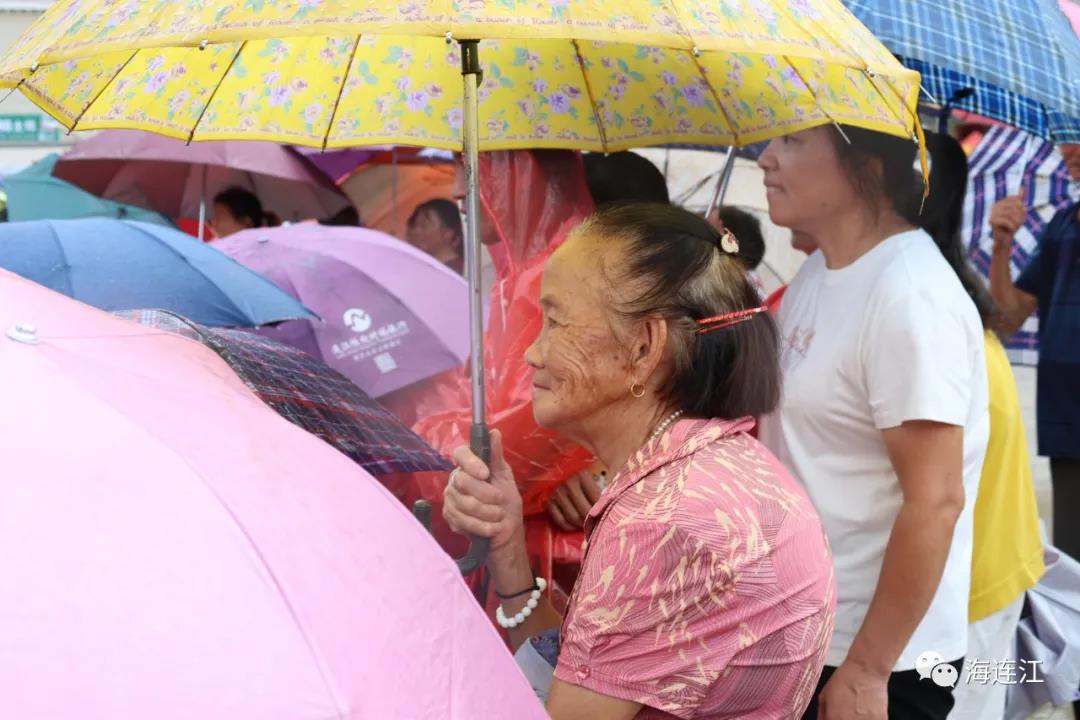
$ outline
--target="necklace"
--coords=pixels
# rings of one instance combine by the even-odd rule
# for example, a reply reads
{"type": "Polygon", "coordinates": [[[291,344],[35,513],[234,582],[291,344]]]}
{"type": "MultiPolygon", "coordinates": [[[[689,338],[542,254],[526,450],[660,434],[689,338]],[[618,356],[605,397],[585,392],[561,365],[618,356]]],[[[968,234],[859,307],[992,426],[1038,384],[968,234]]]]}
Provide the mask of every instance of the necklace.
{"type": "Polygon", "coordinates": [[[655,440],[660,436],[683,414],[682,410],[674,412],[661,422],[654,431],[646,444],[650,443],[655,440]]]}

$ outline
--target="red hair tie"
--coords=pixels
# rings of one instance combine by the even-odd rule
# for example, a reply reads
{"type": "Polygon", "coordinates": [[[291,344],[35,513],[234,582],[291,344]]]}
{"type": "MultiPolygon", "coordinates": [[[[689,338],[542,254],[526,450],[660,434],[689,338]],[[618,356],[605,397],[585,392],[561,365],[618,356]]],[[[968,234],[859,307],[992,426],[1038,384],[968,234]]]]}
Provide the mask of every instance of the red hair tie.
{"type": "Polygon", "coordinates": [[[768,311],[767,306],[760,306],[755,308],[743,310],[701,319],[696,322],[699,325],[698,334],[706,334],[742,323],[752,318],[757,315],[768,311]]]}

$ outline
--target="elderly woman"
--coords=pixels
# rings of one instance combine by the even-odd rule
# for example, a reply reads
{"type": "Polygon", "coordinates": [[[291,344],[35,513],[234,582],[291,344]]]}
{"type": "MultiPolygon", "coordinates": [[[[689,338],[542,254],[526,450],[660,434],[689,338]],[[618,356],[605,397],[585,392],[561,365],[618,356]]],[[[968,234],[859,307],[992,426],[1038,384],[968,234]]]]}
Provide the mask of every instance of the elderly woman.
{"type": "Polygon", "coordinates": [[[657,718],[790,718],[803,712],[818,677],[833,626],[834,596],[831,559],[820,523],[806,495],[775,458],[747,433],[754,417],[770,411],[779,400],[778,336],[742,269],[732,237],[723,240],[707,222],[673,206],[639,204],[605,208],[578,227],[548,261],[540,288],[544,327],[525,355],[533,373],[533,409],[537,421],[588,448],[614,474],[586,521],[587,550],[564,620],[546,600],[528,562],[522,528],[521,500],[498,434],[494,434],[490,466],[462,447],[445,495],[444,516],[453,529],[491,538],[490,572],[502,604],[497,616],[515,646],[561,623],[561,644],[547,705],[555,720],[657,718]]]}

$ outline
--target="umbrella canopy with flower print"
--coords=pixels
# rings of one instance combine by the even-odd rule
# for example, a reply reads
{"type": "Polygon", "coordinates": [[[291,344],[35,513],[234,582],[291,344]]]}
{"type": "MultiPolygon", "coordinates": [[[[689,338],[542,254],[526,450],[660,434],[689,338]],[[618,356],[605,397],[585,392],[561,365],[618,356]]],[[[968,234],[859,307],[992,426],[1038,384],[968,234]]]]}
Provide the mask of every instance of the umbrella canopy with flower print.
{"type": "Polygon", "coordinates": [[[70,129],[140,128],[187,140],[256,139],[329,147],[384,143],[413,144],[463,150],[467,190],[466,263],[469,285],[474,450],[486,455],[482,300],[477,219],[480,213],[475,171],[478,149],[565,148],[609,151],[650,144],[687,143],[746,144],[835,121],[907,137],[917,131],[918,73],[906,69],[836,0],[559,0],[542,4],[527,0],[254,0],[242,3],[209,0],[59,0],[0,60],[0,85],[15,87],[70,129]]]}
{"type": "Polygon", "coordinates": [[[911,108],[918,94],[918,75],[903,68],[837,0],[752,0],[561,0],[557,2],[458,0],[348,2],[344,0],[261,0],[243,3],[196,0],[131,0],[122,3],[61,0],[9,51],[0,66],[0,83],[18,88],[66,126],[73,129],[140,128],[187,140],[257,139],[330,147],[400,142],[461,150],[463,113],[459,47],[444,37],[480,39],[485,74],[478,91],[483,110],[479,141],[485,149],[552,147],[610,151],[648,144],[680,142],[722,144],[751,142],[834,120],[907,135],[912,131],[911,108]]]}

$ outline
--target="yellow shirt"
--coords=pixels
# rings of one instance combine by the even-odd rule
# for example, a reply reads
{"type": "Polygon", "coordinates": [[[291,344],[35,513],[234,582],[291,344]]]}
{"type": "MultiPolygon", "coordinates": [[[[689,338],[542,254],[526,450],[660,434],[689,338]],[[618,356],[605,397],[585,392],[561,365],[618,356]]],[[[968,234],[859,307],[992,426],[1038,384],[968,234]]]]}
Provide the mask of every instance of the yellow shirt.
{"type": "Polygon", "coordinates": [[[1014,376],[1004,348],[993,333],[987,331],[985,346],[990,396],[990,418],[991,432],[974,511],[974,537],[969,622],[975,622],[1002,610],[1038,581],[1044,571],[1043,552],[1036,499],[1020,404],[1014,376]]]}

